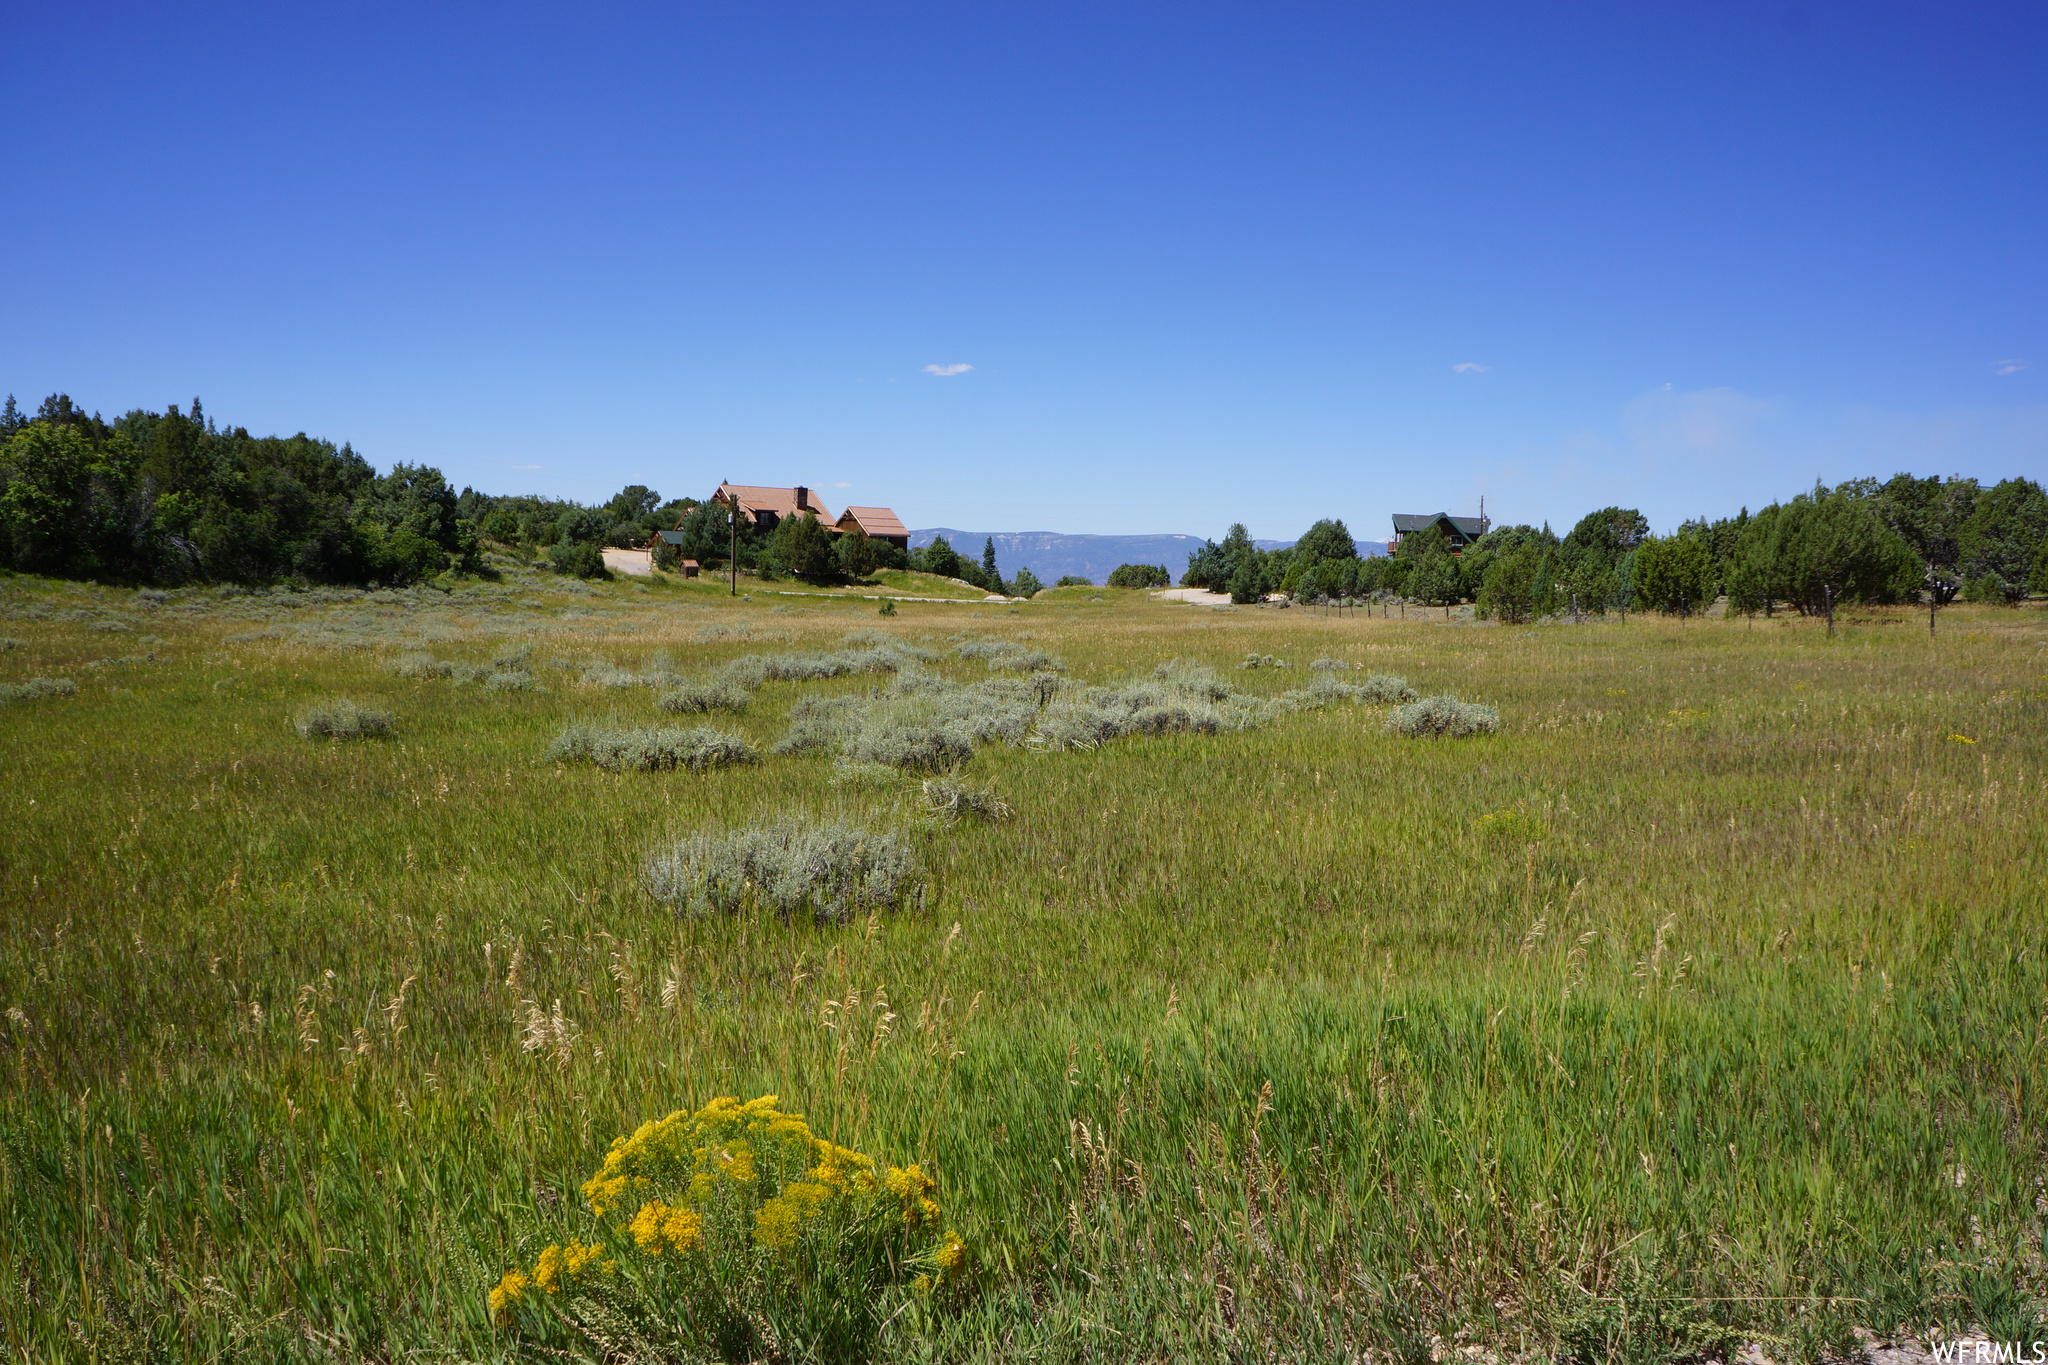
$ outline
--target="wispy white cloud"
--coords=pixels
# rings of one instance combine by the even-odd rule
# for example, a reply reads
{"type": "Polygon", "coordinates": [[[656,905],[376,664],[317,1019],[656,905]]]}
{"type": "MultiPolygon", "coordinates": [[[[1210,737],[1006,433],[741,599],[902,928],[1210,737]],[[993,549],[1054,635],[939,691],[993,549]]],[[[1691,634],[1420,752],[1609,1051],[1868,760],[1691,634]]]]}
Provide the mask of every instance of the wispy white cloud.
{"type": "Polygon", "coordinates": [[[1469,361],[1455,363],[1451,368],[1457,373],[1483,373],[1488,371],[1491,367],[1487,365],[1469,361]]]}
{"type": "Polygon", "coordinates": [[[1751,454],[1755,427],[1762,421],[1776,414],[1777,405],[1725,387],[1680,393],[1668,385],[1635,399],[1623,411],[1623,425],[1635,454],[1650,468],[1661,467],[1667,459],[1715,456],[1725,457],[1751,454]]]}
{"type": "Polygon", "coordinates": [[[971,370],[974,366],[964,363],[953,363],[951,364],[929,364],[923,367],[924,372],[939,377],[951,377],[971,370]]]}
{"type": "Polygon", "coordinates": [[[509,468],[524,470],[539,470],[544,468],[545,466],[537,464],[507,464],[509,468]]]}
{"type": "Polygon", "coordinates": [[[843,489],[851,487],[851,482],[841,481],[839,482],[835,482],[832,486],[836,488],[843,489]]]}
{"type": "Polygon", "coordinates": [[[2028,368],[2028,362],[2017,358],[2003,360],[1996,363],[1994,367],[1994,373],[2001,376],[2013,374],[2028,368]]]}

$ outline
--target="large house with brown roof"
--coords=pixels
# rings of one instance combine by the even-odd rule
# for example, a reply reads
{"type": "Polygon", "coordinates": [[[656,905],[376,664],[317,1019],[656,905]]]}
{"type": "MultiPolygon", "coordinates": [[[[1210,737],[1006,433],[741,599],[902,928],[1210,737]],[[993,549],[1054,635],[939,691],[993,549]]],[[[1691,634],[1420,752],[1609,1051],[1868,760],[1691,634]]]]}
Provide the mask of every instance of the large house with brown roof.
{"type": "Polygon", "coordinates": [[[721,484],[710,502],[733,506],[762,533],[770,532],[785,518],[810,514],[835,535],[849,533],[857,528],[871,538],[885,541],[908,553],[909,532],[891,509],[879,507],[849,507],[836,519],[814,491],[802,485],[790,488],[721,484]]]}

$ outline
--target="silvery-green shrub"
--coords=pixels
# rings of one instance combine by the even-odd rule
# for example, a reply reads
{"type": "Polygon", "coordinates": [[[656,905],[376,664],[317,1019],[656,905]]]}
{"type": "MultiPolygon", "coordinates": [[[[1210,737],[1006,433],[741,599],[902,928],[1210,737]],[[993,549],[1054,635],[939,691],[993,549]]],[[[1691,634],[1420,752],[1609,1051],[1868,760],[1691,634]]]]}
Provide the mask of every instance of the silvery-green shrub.
{"type": "Polygon", "coordinates": [[[580,722],[565,729],[549,746],[543,757],[548,762],[585,761],[610,771],[656,771],[687,768],[695,771],[757,762],[760,755],[739,736],[707,727],[684,730],[666,727],[629,728],[580,722]]]}
{"type": "Polygon", "coordinates": [[[0,685],[0,702],[75,695],[77,689],[74,680],[37,677],[23,683],[0,685]]]}
{"type": "Polygon", "coordinates": [[[807,910],[817,923],[843,923],[864,912],[922,903],[924,877],[912,850],[894,833],[873,833],[843,824],[785,820],[725,833],[695,835],[649,857],[644,869],[644,884],[652,896],[686,914],[737,913],[751,901],[787,917],[807,910]]]}
{"type": "Polygon", "coordinates": [[[1418,695],[1404,678],[1384,673],[1372,673],[1356,685],[1365,700],[1380,704],[1396,704],[1414,701],[1418,695]]]}
{"type": "Polygon", "coordinates": [[[1385,725],[1388,732],[1410,737],[1461,737],[1498,731],[1500,715],[1495,707],[1465,702],[1448,695],[1424,698],[1396,708],[1388,714],[1385,725]]]}
{"type": "Polygon", "coordinates": [[[302,738],[327,738],[337,741],[344,741],[380,737],[390,733],[395,723],[391,713],[375,708],[361,707],[349,699],[341,698],[317,704],[309,708],[296,719],[295,727],[302,738]]]}
{"type": "Polygon", "coordinates": [[[726,678],[701,681],[683,681],[661,696],[656,704],[661,710],[679,714],[703,713],[714,710],[744,711],[750,699],[750,693],[745,688],[726,678]]]}
{"type": "Polygon", "coordinates": [[[921,792],[927,810],[950,824],[968,816],[991,821],[1007,819],[1013,813],[1010,805],[992,792],[944,778],[930,778],[921,783],[921,792]]]}
{"type": "Polygon", "coordinates": [[[599,659],[587,662],[581,667],[579,681],[586,684],[612,688],[634,687],[640,684],[641,680],[638,676],[607,661],[599,659]]]}
{"type": "Polygon", "coordinates": [[[423,653],[412,653],[402,657],[391,665],[391,671],[398,676],[410,678],[445,678],[459,682],[468,682],[487,676],[490,670],[480,666],[452,660],[439,660],[423,653]]]}
{"type": "Polygon", "coordinates": [[[842,759],[835,762],[829,782],[832,786],[860,790],[886,790],[896,788],[903,780],[903,774],[900,770],[879,764],[864,762],[852,762],[842,759]]]}

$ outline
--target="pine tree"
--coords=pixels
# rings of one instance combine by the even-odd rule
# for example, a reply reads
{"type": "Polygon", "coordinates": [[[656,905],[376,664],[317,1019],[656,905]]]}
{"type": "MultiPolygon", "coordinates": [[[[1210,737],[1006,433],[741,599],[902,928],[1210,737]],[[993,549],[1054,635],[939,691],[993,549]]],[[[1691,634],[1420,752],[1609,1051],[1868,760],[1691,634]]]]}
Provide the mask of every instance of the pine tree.
{"type": "Polygon", "coordinates": [[[997,566],[997,556],[992,537],[986,540],[981,560],[981,568],[989,583],[999,587],[1002,581],[997,566]]]}

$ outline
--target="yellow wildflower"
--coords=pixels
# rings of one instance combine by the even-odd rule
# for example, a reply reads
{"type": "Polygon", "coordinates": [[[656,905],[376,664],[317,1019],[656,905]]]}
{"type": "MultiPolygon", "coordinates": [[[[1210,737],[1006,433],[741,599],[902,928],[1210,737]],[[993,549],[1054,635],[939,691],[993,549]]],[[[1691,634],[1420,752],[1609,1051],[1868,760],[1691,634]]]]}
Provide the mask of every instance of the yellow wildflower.
{"type": "Polygon", "coordinates": [[[950,1278],[964,1265],[966,1256],[966,1246],[956,1232],[948,1231],[945,1235],[945,1244],[936,1254],[935,1259],[942,1272],[950,1278]]]}
{"type": "Polygon", "coordinates": [[[884,1183],[889,1193],[901,1201],[906,1226],[915,1228],[922,1223],[936,1221],[940,1212],[938,1205],[930,1196],[936,1192],[936,1184],[923,1173],[919,1165],[914,1164],[906,1168],[890,1167],[884,1183]]]}
{"type": "Polygon", "coordinates": [[[573,1239],[564,1246],[551,1245],[544,1249],[537,1262],[532,1277],[532,1284],[550,1295],[556,1294],[564,1287],[572,1284],[583,1269],[603,1251],[602,1246],[588,1246],[573,1239]]]}
{"type": "Polygon", "coordinates": [[[932,1288],[932,1280],[929,1274],[920,1273],[913,1279],[912,1286],[920,1296],[929,1296],[932,1288]]]}
{"type": "Polygon", "coordinates": [[[628,1179],[622,1175],[607,1178],[601,1173],[583,1184],[582,1193],[593,1212],[601,1217],[622,1200],[626,1192],[628,1179]]]}
{"type": "Polygon", "coordinates": [[[488,1302],[494,1323],[499,1329],[512,1326],[516,1307],[532,1283],[522,1271],[514,1270],[505,1274],[499,1285],[490,1291],[488,1302]]]}
{"type": "Polygon", "coordinates": [[[775,1251],[786,1251],[795,1245],[804,1222],[814,1217],[830,1200],[832,1191],[824,1185],[810,1182],[792,1182],[775,1198],[765,1202],[756,1214],[755,1241],[761,1245],[775,1251]]]}
{"type": "Polygon", "coordinates": [[[536,1287],[551,1295],[559,1292],[562,1263],[562,1248],[550,1244],[539,1256],[532,1279],[536,1287]]]}
{"type": "Polygon", "coordinates": [[[572,1239],[564,1249],[565,1268],[571,1276],[578,1275],[591,1262],[597,1259],[604,1249],[602,1245],[586,1245],[572,1239]]]}
{"type": "Polygon", "coordinates": [[[701,1233],[702,1216],[686,1208],[674,1208],[658,1200],[652,1200],[643,1206],[631,1221],[629,1229],[638,1246],[658,1255],[666,1249],[681,1253],[696,1245],[701,1233]]]}

